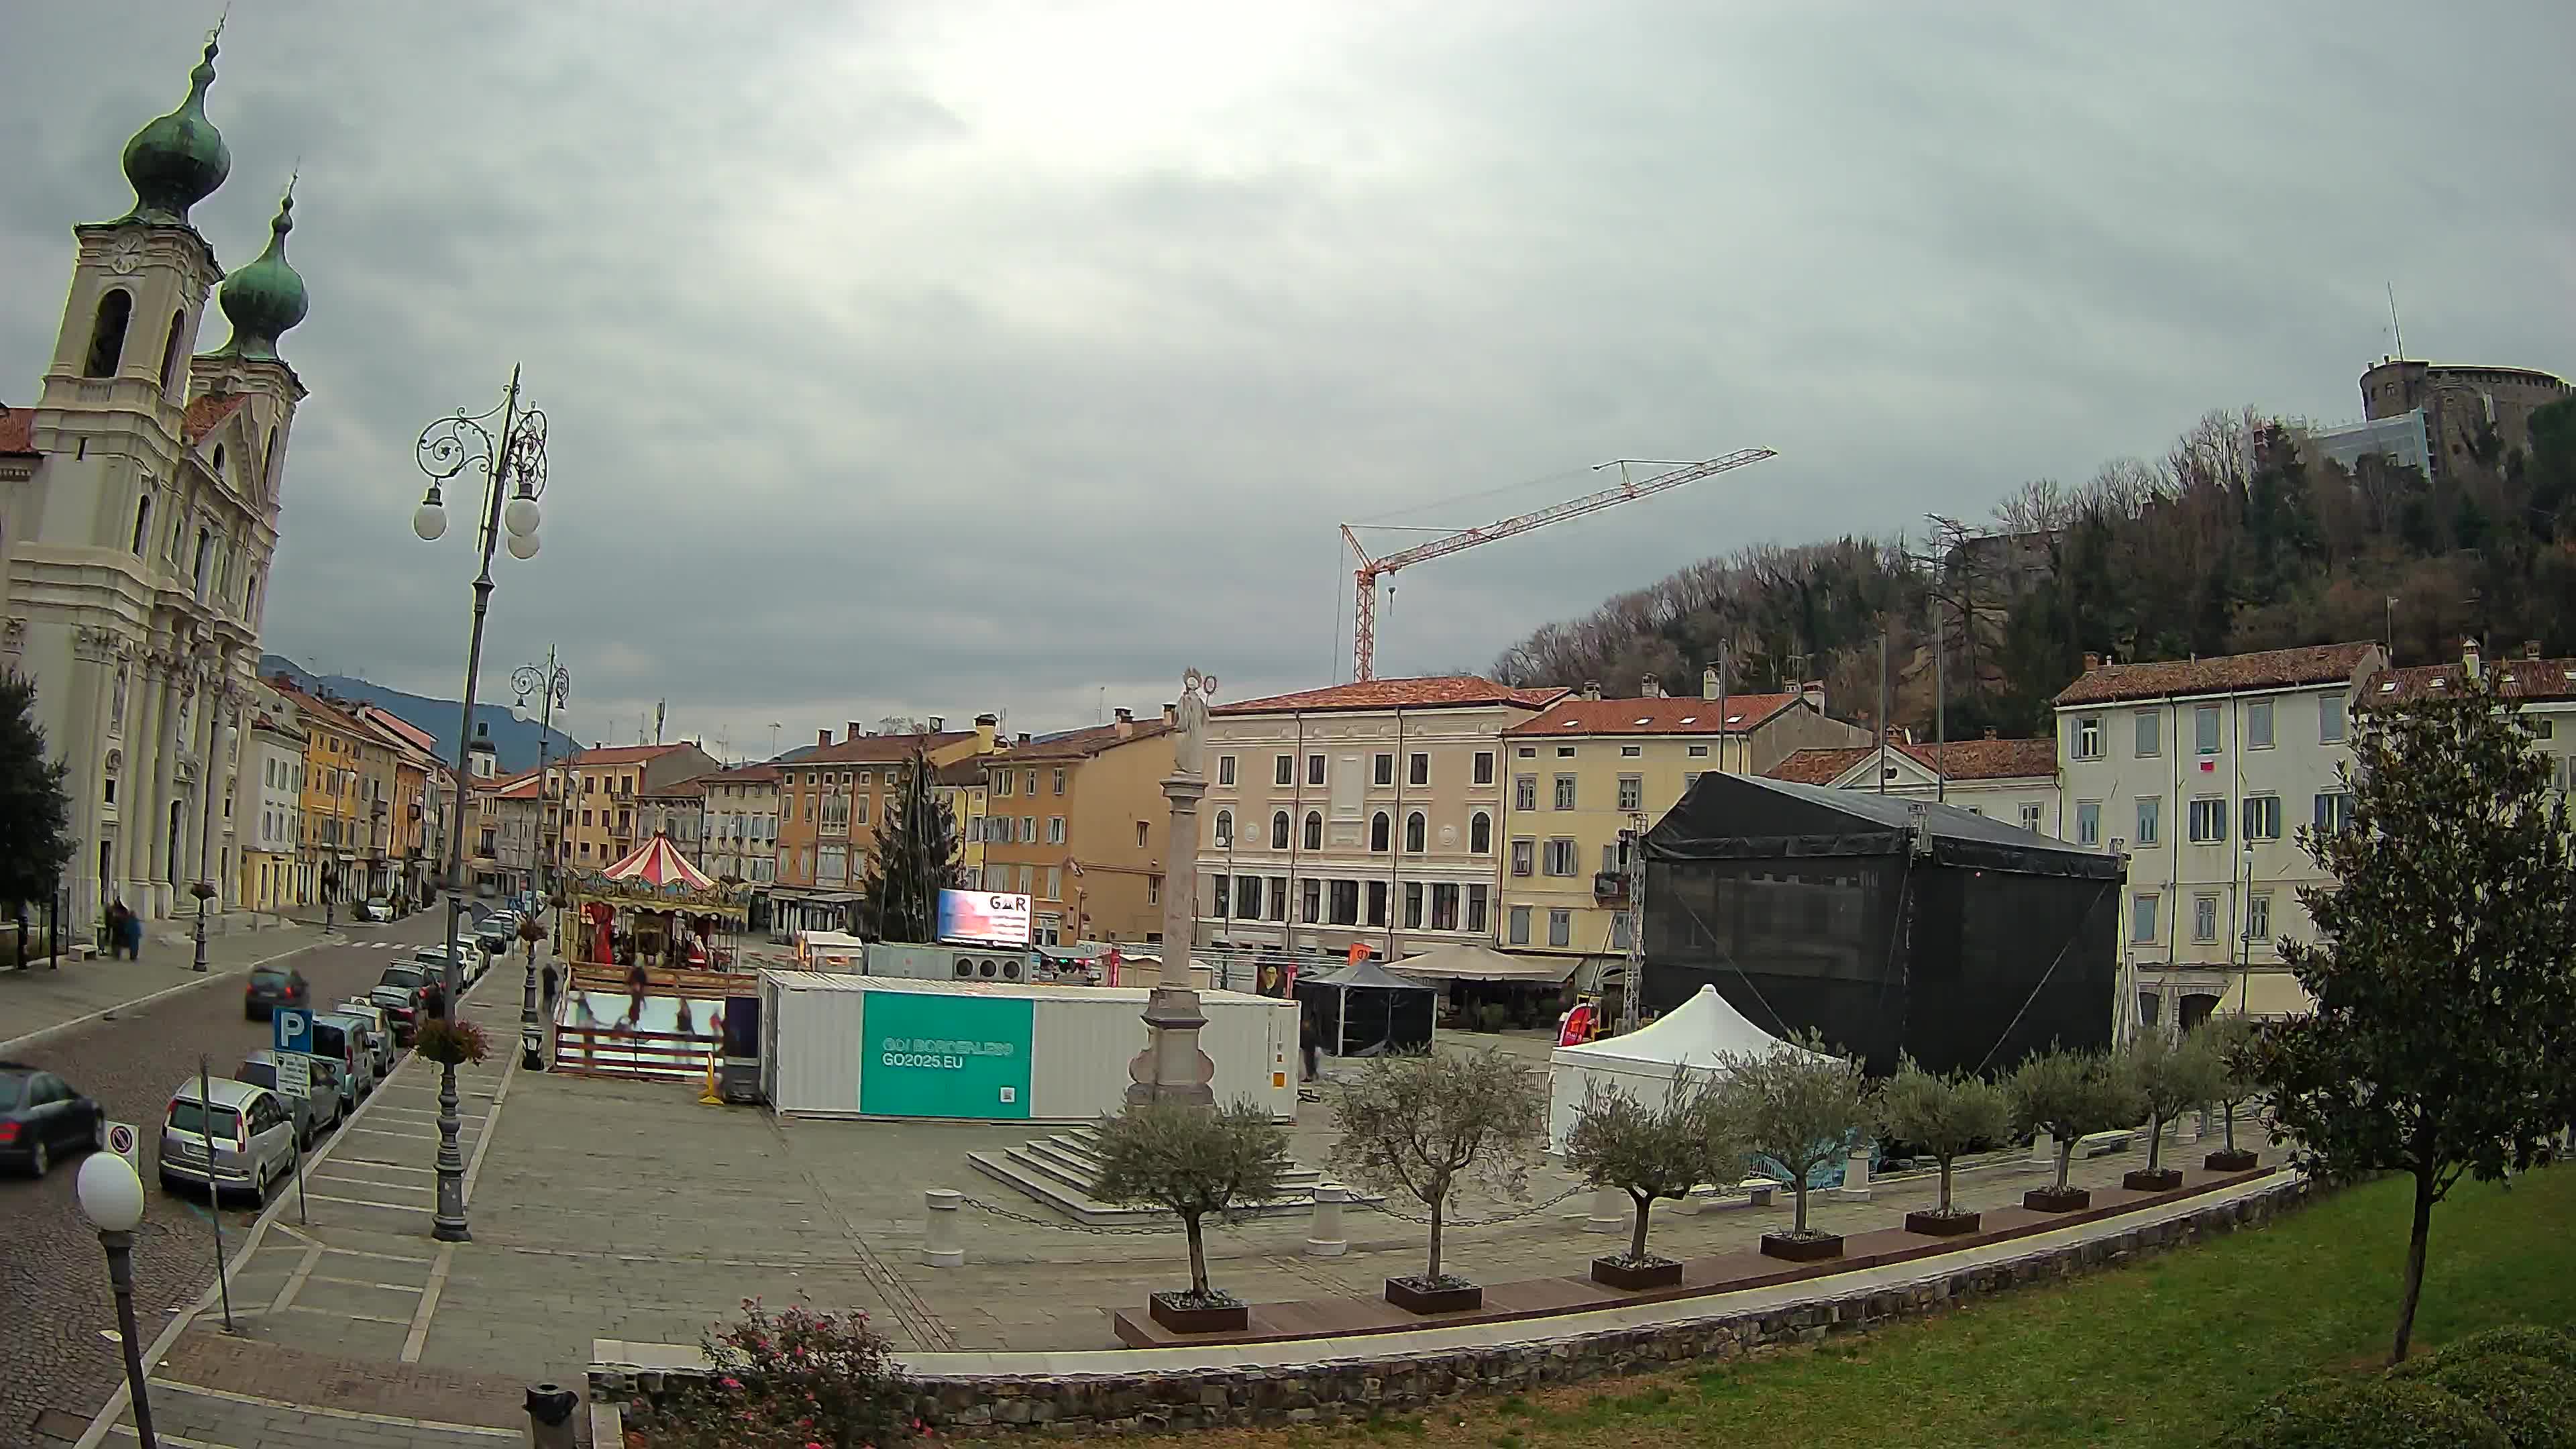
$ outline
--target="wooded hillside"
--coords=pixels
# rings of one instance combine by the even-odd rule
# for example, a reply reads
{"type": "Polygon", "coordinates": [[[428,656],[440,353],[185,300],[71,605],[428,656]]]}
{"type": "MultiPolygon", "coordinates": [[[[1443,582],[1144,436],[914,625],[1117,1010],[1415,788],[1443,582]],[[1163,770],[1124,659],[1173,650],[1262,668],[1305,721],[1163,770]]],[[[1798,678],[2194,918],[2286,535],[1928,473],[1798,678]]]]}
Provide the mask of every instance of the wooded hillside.
{"type": "Polygon", "coordinates": [[[2209,413],[2158,461],[2116,460],[2076,487],[2039,479],[2011,494],[1984,524],[1933,517],[1922,535],[1748,547],[1699,562],[1573,621],[1547,624],[1501,654],[1489,673],[1513,685],[1602,683],[1608,694],[1635,694],[1648,674],[1672,692],[1697,692],[1701,670],[1725,652],[1737,690],[1782,689],[1800,674],[1825,681],[1832,713],[1866,721],[1876,710],[1880,629],[1889,633],[1893,722],[1928,729],[1933,714],[1936,617],[1952,738],[1993,726],[2006,735],[2046,733],[2049,699],[2079,673],[2087,651],[2132,661],[2385,637],[2392,625],[2399,663],[2448,658],[2472,632],[2502,652],[2536,639],[2553,655],[2576,650],[2576,398],[2534,412],[2530,448],[2511,448],[2492,434],[2438,480],[2370,458],[2353,471],[2310,455],[2296,426],[2250,411],[2209,413]]]}

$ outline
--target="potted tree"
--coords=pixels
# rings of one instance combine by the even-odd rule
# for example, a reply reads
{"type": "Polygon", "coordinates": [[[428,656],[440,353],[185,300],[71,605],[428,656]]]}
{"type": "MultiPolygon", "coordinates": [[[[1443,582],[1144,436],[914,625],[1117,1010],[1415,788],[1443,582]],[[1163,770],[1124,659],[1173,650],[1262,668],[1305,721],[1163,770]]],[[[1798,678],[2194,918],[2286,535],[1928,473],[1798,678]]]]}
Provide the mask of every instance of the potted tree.
{"type": "Polygon", "coordinates": [[[2012,1127],[2011,1104],[2002,1088],[1977,1075],[1961,1073],[1946,1076],[1926,1071],[1909,1057],[1900,1057],[1899,1072],[1879,1094],[1877,1120],[1882,1135],[1920,1146],[1939,1166],[1938,1204],[1931,1210],[1909,1211],[1904,1222],[1908,1232],[1949,1237],[1978,1231],[1982,1214],[1953,1206],[1953,1166],[1960,1155],[2007,1137],[2012,1127]]]}
{"type": "Polygon", "coordinates": [[[1470,1181],[1516,1195],[1525,1179],[1528,1158],[1544,1139],[1545,1089],[1538,1076],[1517,1060],[1490,1049],[1467,1054],[1390,1056],[1370,1059],[1334,1102],[1333,1121],[1340,1134],[1331,1159],[1345,1177],[1391,1195],[1401,1193],[1423,1203],[1429,1212],[1429,1253],[1424,1273],[1385,1280],[1385,1300],[1414,1313],[1461,1311],[1482,1306],[1482,1288],[1442,1269],[1444,1215],[1455,1192],[1470,1181]]]}
{"type": "Polygon", "coordinates": [[[1759,1055],[1729,1054],[1721,1058],[1720,1111],[1740,1129],[1751,1151],[1769,1159],[1784,1172],[1794,1194],[1793,1226],[1788,1233],[1764,1233],[1759,1248],[1767,1255],[1801,1263],[1841,1256],[1842,1236],[1809,1228],[1809,1179],[1815,1171],[1847,1155],[1851,1138],[1872,1118],[1870,1096],[1860,1062],[1832,1055],[1812,1030],[1759,1055]]]}
{"type": "Polygon", "coordinates": [[[2185,1112],[2215,1097],[2222,1069],[2199,1032],[2176,1042],[2153,1030],[2141,1034],[2126,1047],[2124,1066],[2144,1107],[2149,1135],[2146,1165],[2123,1175],[2122,1187],[2134,1191],[2164,1192],[2182,1186],[2182,1170],[2161,1165],[2161,1140],[2164,1127],[2185,1112]]]}
{"type": "Polygon", "coordinates": [[[2032,1055],[2014,1072],[2007,1086],[2016,1127],[2049,1136],[2056,1148],[2056,1173],[2054,1185],[2025,1192],[2024,1207],[2034,1212],[2076,1212],[2090,1206],[2090,1192],[2069,1183],[2073,1150],[2084,1135],[2134,1125],[2143,1110],[2122,1063],[2104,1054],[2054,1048],[2032,1055]]]}
{"type": "Polygon", "coordinates": [[[1652,1204],[1659,1199],[1682,1199],[1699,1183],[1722,1180],[1729,1164],[1740,1165],[1747,1150],[1720,1108],[1715,1082],[1704,1073],[1694,1078],[1687,1068],[1677,1068],[1661,1105],[1650,1106],[1616,1087],[1590,1089],[1565,1140],[1564,1163],[1591,1187],[1625,1190],[1635,1207],[1628,1253],[1595,1257],[1590,1270],[1594,1282],[1634,1291],[1678,1284],[1683,1276],[1681,1261],[1648,1254],[1646,1247],[1652,1204]]]}
{"type": "Polygon", "coordinates": [[[2220,1105],[2223,1136],[2221,1149],[2205,1155],[2204,1166],[2208,1171],[2246,1172],[2260,1165],[2256,1152],[2238,1147],[2233,1131],[2236,1108],[2254,1095],[2259,1085],[2252,1071],[2252,1054],[2258,1044],[2258,1034],[2252,1022],[2241,1016],[2213,1017],[2198,1029],[2216,1065],[2212,1098],[2220,1105]]]}
{"type": "Polygon", "coordinates": [[[1265,1111],[1247,1100],[1215,1111],[1176,1102],[1133,1103],[1099,1123],[1095,1145],[1102,1167],[1095,1191],[1102,1200],[1128,1205],[1159,1207],[1179,1217],[1186,1235],[1192,1280],[1189,1291],[1151,1293],[1148,1310],[1155,1321],[1177,1333],[1240,1331],[1248,1326],[1248,1308],[1235,1296],[1210,1286],[1202,1225],[1207,1216],[1272,1198],[1290,1164],[1286,1133],[1265,1111]]]}

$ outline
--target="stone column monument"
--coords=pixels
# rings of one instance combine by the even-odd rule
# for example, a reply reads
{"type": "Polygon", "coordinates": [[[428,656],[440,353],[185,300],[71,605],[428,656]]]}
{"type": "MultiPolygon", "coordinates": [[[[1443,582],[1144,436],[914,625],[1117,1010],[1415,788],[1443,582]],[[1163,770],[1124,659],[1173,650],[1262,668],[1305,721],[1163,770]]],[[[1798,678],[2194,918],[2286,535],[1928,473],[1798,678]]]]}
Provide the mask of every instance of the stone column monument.
{"type": "Polygon", "coordinates": [[[1218,680],[1193,668],[1186,672],[1176,714],[1173,773],[1160,783],[1170,805],[1161,970],[1142,1017],[1149,1033],[1146,1049],[1131,1060],[1128,1102],[1171,1101],[1212,1107],[1214,1065],[1199,1045],[1198,1034],[1205,1021],[1191,981],[1190,954],[1194,936],[1199,803],[1208,789],[1203,766],[1209,699],[1218,680]]]}

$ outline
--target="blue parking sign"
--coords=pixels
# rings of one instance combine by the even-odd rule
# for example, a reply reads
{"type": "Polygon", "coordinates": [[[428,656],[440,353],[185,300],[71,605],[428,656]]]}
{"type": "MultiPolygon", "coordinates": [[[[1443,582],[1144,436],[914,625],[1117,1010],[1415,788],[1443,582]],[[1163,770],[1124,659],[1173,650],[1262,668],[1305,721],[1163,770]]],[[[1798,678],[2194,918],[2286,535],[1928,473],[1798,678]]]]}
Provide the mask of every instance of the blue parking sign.
{"type": "Polygon", "coordinates": [[[311,1053],[313,1049],[313,1023],[311,1014],[305,1010],[277,1007],[272,1012],[274,1050],[283,1053],[311,1053]]]}

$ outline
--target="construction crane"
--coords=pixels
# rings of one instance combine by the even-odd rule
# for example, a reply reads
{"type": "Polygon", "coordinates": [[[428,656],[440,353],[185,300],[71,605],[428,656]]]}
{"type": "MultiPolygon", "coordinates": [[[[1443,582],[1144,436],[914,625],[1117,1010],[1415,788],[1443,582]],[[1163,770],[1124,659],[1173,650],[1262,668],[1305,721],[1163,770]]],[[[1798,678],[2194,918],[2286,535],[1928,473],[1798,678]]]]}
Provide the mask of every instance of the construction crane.
{"type": "Polygon", "coordinates": [[[1677,465],[1659,460],[1616,459],[1596,466],[1594,472],[1617,466],[1622,476],[1618,486],[1480,527],[1467,529],[1372,560],[1350,523],[1340,528],[1359,565],[1355,571],[1356,603],[1354,618],[1355,679],[1372,679],[1377,580],[1405,567],[1661,492],[1776,456],[1774,449],[1753,448],[1702,461],[1677,465]],[[1658,466],[1669,470],[1636,482],[1627,473],[1631,466],[1658,466]]]}

